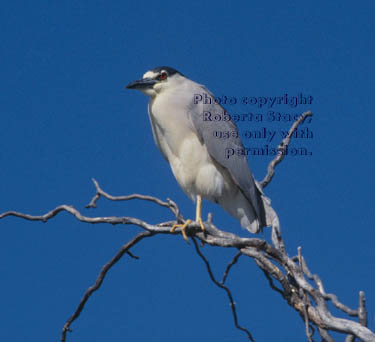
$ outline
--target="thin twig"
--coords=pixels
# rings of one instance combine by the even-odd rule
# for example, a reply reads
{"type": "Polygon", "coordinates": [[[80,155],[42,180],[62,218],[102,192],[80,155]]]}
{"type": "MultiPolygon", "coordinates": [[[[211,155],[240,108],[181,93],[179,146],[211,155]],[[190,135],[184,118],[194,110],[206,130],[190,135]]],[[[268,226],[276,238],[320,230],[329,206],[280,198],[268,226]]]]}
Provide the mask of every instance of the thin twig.
{"type": "Polygon", "coordinates": [[[266,277],[268,281],[271,288],[281,294],[282,297],[285,298],[285,294],[284,291],[283,291],[275,285],[272,278],[266,270],[262,269],[261,269],[266,277]]]}
{"type": "Polygon", "coordinates": [[[234,321],[236,328],[246,333],[248,337],[251,341],[255,342],[250,332],[245,328],[239,325],[237,315],[236,309],[232,294],[228,287],[218,282],[214,276],[209,263],[205,256],[202,253],[194,237],[191,237],[195,247],[197,253],[205,263],[208,273],[212,281],[219,287],[225,290],[227,294],[229,299],[234,321]]]}
{"type": "Polygon", "coordinates": [[[335,294],[326,293],[322,282],[319,276],[315,274],[312,274],[309,269],[303,256],[300,257],[301,261],[302,269],[304,273],[310,280],[314,280],[314,281],[317,285],[319,291],[324,298],[324,299],[332,301],[335,307],[336,307],[344,312],[350,316],[354,317],[358,317],[358,310],[356,310],[352,309],[340,302],[335,294]]]}
{"type": "Polygon", "coordinates": [[[285,155],[285,153],[283,153],[290,142],[293,134],[298,127],[308,116],[312,116],[312,112],[310,111],[306,111],[308,112],[303,113],[294,123],[290,129],[287,136],[285,137],[279,145],[277,149],[279,153],[277,155],[271,162],[268,166],[267,170],[267,174],[260,184],[261,184],[262,188],[265,188],[272,179],[275,173],[275,167],[284,159],[285,155]]]}
{"type": "Polygon", "coordinates": [[[237,252],[233,259],[232,260],[227,266],[224,272],[223,277],[221,283],[223,286],[228,276],[230,270],[233,265],[236,264],[239,258],[242,254],[241,252],[237,252]]]}
{"type": "Polygon", "coordinates": [[[61,342],[66,342],[66,332],[71,331],[70,326],[79,316],[83,309],[86,303],[92,294],[101,287],[103,281],[107,273],[122,257],[125,253],[129,253],[128,250],[135,245],[145,237],[149,237],[154,234],[148,231],[143,231],[134,238],[121,247],[121,248],[111,260],[103,267],[98,276],[96,280],[95,284],[88,288],[81,300],[78,306],[73,314],[66,322],[62,330],[61,342]]]}
{"type": "Polygon", "coordinates": [[[127,254],[134,259],[138,260],[139,258],[139,257],[133,254],[129,251],[127,251],[126,254],[127,254]]]}
{"type": "MultiPolygon", "coordinates": [[[[312,342],[312,336],[309,329],[309,321],[307,309],[307,304],[308,306],[306,293],[301,287],[300,289],[301,295],[303,298],[303,313],[305,324],[305,332],[308,339],[308,342],[312,342]]],[[[299,246],[297,250],[298,250],[298,254],[299,268],[301,275],[303,276],[302,256],[301,249],[303,249],[299,246]]]]}
{"type": "Polygon", "coordinates": [[[176,217],[178,219],[182,218],[181,217],[179,209],[176,203],[170,199],[167,199],[167,202],[161,200],[155,197],[147,195],[135,194],[128,195],[124,196],[114,196],[109,194],[103,190],[101,188],[99,184],[93,177],[92,180],[96,189],[96,193],[93,197],[88,205],[86,205],[86,208],[96,208],[96,204],[99,199],[102,196],[112,201],[125,201],[137,199],[141,200],[150,201],[159,205],[165,207],[169,208],[176,217]]]}
{"type": "Polygon", "coordinates": [[[334,342],[334,339],[330,336],[329,332],[325,329],[318,327],[318,329],[319,333],[322,338],[322,342],[334,342]]]}
{"type": "Polygon", "coordinates": [[[365,302],[365,293],[362,291],[360,291],[359,294],[359,302],[358,315],[360,324],[367,327],[368,322],[367,321],[367,312],[365,302]]]}

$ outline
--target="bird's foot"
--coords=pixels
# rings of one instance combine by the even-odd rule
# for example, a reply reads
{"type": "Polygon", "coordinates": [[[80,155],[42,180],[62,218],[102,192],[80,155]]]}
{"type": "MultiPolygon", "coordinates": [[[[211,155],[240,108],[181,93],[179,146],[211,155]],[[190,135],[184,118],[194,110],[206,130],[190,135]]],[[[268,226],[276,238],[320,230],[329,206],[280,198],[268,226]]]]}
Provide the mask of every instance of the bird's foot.
{"type": "MultiPolygon", "coordinates": [[[[186,232],[186,228],[187,228],[189,224],[193,223],[194,221],[190,219],[189,219],[184,222],[186,223],[180,224],[174,224],[169,232],[174,233],[177,228],[181,228],[181,232],[185,241],[189,242],[186,232]]],[[[204,225],[201,217],[198,217],[196,221],[200,226],[203,232],[205,231],[204,225]]]]}
{"type": "Polygon", "coordinates": [[[189,241],[187,236],[186,233],[186,229],[189,224],[193,222],[191,219],[189,219],[184,222],[186,223],[180,224],[174,224],[171,229],[170,232],[174,233],[177,228],[181,228],[181,232],[185,241],[189,241]]]}

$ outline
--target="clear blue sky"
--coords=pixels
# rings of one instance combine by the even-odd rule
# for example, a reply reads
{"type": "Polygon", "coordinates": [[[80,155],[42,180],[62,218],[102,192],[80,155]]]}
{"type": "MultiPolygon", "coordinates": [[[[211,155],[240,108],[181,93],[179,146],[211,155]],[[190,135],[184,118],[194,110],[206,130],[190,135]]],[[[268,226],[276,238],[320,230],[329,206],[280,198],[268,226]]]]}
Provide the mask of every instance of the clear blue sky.
{"type": "MultiPolygon", "coordinates": [[[[112,203],[101,201],[97,210],[84,209],[94,192],[90,177],[95,177],[105,190],[115,195],[139,193],[174,199],[180,206],[186,218],[194,215],[194,206],[178,186],[168,166],[154,145],[146,111],[147,98],[140,93],[124,90],[126,84],[141,77],[146,70],[161,65],[173,66],[192,79],[207,86],[216,96],[277,96],[302,93],[313,96],[312,106],[277,106],[277,112],[296,114],[310,108],[315,115],[309,127],[313,131],[314,139],[294,141],[294,146],[307,146],[313,155],[286,158],[266,191],[280,217],[288,254],[295,255],[300,245],[312,271],[320,275],[328,292],[334,292],[346,304],[357,307],[359,289],[366,291],[370,328],[375,328],[373,193],[374,155],[374,5],[371,0],[355,4],[348,1],[323,2],[273,1],[157,2],[92,1],[88,2],[15,1],[3,3],[0,14],[1,31],[0,134],[0,211],[15,210],[39,215],[61,204],[72,204],[88,215],[118,215],[139,217],[152,223],[173,219],[168,211],[148,203],[112,203]]],[[[201,341],[244,342],[247,337],[233,327],[232,318],[225,294],[210,281],[203,264],[194,251],[180,236],[160,236],[146,240],[133,250],[140,260],[125,257],[108,275],[102,288],[91,298],[82,315],[73,325],[68,341],[201,341]]],[[[99,270],[138,229],[133,227],[82,224],[65,213],[45,224],[9,218],[0,221],[0,304],[0,341],[58,341],[63,323],[72,313],[87,287],[93,283],[99,270]]],[[[229,279],[237,304],[240,323],[249,328],[257,341],[305,341],[303,322],[280,296],[269,288],[267,281],[251,259],[242,258],[229,279]]],[[[218,227],[247,236],[238,223],[217,206],[204,203],[204,216],[211,210],[218,227]]],[[[204,250],[218,275],[235,252],[206,246],[204,250]]],[[[241,130],[269,129],[278,131],[289,128],[290,123],[247,122],[238,124],[241,130]]],[[[263,178],[270,157],[249,157],[256,179],[263,178]]],[[[229,111],[267,113],[269,109],[238,105],[225,107],[229,111]]],[[[265,142],[244,139],[245,146],[265,142]]]]}

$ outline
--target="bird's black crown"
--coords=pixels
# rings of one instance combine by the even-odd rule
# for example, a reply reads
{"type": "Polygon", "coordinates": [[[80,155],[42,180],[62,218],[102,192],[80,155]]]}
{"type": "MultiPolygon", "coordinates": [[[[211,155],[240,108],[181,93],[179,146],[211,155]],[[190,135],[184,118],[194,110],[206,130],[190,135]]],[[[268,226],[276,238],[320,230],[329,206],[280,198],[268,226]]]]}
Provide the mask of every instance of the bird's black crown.
{"type": "Polygon", "coordinates": [[[171,67],[165,66],[161,66],[157,67],[149,71],[152,71],[156,73],[158,73],[163,70],[164,70],[169,74],[167,75],[171,76],[175,74],[178,74],[183,75],[180,72],[175,69],[171,67]]]}

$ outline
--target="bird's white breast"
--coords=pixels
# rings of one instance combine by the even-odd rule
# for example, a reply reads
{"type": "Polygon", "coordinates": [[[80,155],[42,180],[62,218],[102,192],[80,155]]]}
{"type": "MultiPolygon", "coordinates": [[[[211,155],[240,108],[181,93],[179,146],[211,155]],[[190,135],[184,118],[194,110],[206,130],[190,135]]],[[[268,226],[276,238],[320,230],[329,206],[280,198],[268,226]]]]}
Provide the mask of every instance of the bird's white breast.
{"type": "Polygon", "coordinates": [[[228,185],[219,167],[212,160],[204,144],[202,144],[192,123],[186,111],[189,103],[193,98],[193,94],[189,98],[190,92],[186,95],[174,92],[165,92],[150,100],[149,113],[155,140],[160,150],[170,163],[173,173],[183,190],[194,200],[196,195],[198,194],[207,199],[214,201],[221,196],[224,188],[228,185]],[[169,110],[173,107],[173,111],[169,110]]]}

